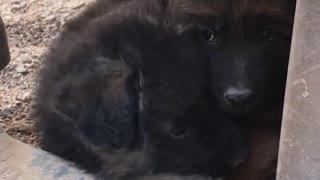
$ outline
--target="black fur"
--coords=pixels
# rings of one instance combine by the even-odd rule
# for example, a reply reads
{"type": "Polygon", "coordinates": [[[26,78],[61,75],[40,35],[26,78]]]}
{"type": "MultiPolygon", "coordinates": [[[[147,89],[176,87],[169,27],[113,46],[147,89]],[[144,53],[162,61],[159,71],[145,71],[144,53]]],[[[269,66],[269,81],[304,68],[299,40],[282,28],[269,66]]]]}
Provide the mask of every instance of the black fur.
{"type": "MultiPolygon", "coordinates": [[[[46,59],[44,66],[39,75],[40,79],[37,97],[37,110],[38,126],[42,136],[42,145],[44,149],[76,163],[82,168],[94,173],[99,172],[98,178],[121,179],[152,179],[154,174],[196,175],[217,177],[222,175],[225,169],[247,158],[248,152],[246,143],[236,125],[221,112],[217,111],[215,106],[210,100],[209,83],[209,56],[203,43],[201,32],[196,24],[173,24],[169,4],[162,0],[129,0],[116,4],[109,10],[111,1],[101,0],[91,7],[84,13],[66,25],[65,29],[53,45],[46,59]],[[106,11],[101,11],[105,5],[106,11]]],[[[155,175],[155,179],[163,177],[155,175]]],[[[174,178],[169,175],[167,179],[174,178]]]]}
{"type": "Polygon", "coordinates": [[[282,114],[282,109],[286,80],[288,62],[295,5],[295,0],[185,0],[189,3],[180,3],[184,0],[175,0],[180,6],[178,13],[180,17],[189,17],[189,20],[200,23],[203,29],[203,35],[208,40],[207,45],[208,50],[211,54],[211,82],[212,94],[218,102],[219,106],[227,112],[231,116],[235,117],[248,135],[248,139],[255,141],[250,143],[252,153],[248,162],[238,168],[233,174],[232,179],[259,179],[270,178],[270,174],[276,174],[278,145],[279,139],[276,135],[280,134],[280,129],[282,114]],[[260,133],[260,131],[272,132],[272,135],[266,133],[264,136],[266,142],[258,142],[259,138],[255,133],[248,133],[248,129],[260,133]],[[231,99],[229,94],[234,95],[231,99]]]}

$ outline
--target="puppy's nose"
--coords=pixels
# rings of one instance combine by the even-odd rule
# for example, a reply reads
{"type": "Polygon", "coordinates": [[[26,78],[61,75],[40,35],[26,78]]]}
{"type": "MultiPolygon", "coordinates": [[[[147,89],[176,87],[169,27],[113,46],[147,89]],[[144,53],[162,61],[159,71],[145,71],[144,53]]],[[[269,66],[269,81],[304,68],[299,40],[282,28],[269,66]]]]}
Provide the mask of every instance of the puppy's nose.
{"type": "Polygon", "coordinates": [[[224,98],[227,104],[228,104],[231,106],[237,107],[239,106],[243,106],[248,104],[252,101],[254,94],[252,90],[244,88],[229,88],[224,94],[224,98]]]}

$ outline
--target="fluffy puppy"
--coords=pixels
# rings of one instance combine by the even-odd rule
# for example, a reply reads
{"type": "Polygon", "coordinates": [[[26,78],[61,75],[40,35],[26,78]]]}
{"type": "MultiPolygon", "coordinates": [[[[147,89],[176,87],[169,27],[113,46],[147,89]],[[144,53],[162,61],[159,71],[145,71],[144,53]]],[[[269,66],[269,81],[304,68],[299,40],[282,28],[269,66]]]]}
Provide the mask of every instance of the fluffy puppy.
{"type": "Polygon", "coordinates": [[[232,177],[238,179],[251,179],[258,180],[267,178],[276,173],[277,154],[283,103],[288,63],[295,6],[295,0],[191,0],[187,0],[188,3],[177,0],[175,5],[180,7],[176,12],[181,17],[188,17],[193,21],[201,22],[203,30],[203,35],[207,40],[207,48],[211,55],[211,92],[220,107],[232,116],[236,117],[243,128],[248,134],[248,138],[250,142],[252,154],[248,162],[234,172],[232,177]]]}
{"type": "Polygon", "coordinates": [[[208,53],[203,42],[202,29],[196,24],[183,22],[178,24],[172,23],[172,5],[166,0],[130,0],[119,3],[104,12],[90,14],[113,2],[100,0],[77,19],[70,22],[60,36],[53,44],[47,56],[39,76],[39,87],[37,93],[37,123],[42,136],[42,145],[44,149],[74,162],[90,172],[97,173],[100,179],[166,179],[197,175],[204,180],[208,176],[214,178],[222,176],[226,168],[236,165],[248,157],[248,148],[243,136],[237,126],[209,100],[210,94],[208,85],[209,79],[208,53]]]}

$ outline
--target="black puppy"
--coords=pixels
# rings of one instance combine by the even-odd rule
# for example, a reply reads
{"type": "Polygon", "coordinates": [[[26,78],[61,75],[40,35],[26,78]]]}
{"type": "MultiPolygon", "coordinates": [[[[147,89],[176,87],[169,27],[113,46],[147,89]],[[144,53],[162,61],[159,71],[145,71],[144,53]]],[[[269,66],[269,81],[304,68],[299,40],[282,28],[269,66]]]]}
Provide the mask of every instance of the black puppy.
{"type": "Polygon", "coordinates": [[[219,106],[226,111],[230,115],[236,117],[243,129],[247,134],[250,144],[252,153],[249,161],[232,173],[232,179],[261,179],[273,177],[276,172],[278,146],[282,113],[283,98],[285,89],[287,69],[288,62],[295,5],[295,0],[176,0],[175,2],[179,10],[175,12],[181,17],[186,17],[201,24],[204,36],[207,40],[207,46],[208,50],[211,54],[211,82],[212,94],[218,102],[219,106]],[[242,119],[246,121],[239,121],[242,119]]]}
{"type": "MultiPolygon", "coordinates": [[[[83,14],[69,24],[52,46],[40,75],[39,87],[37,95],[37,110],[38,126],[42,136],[42,145],[44,149],[69,160],[75,161],[79,166],[99,175],[103,179],[162,179],[161,174],[174,174],[183,176],[194,175],[217,177],[221,176],[226,168],[234,166],[248,157],[248,149],[242,135],[235,125],[213,106],[208,97],[209,57],[203,42],[202,32],[197,24],[172,23],[171,11],[173,7],[165,0],[129,0],[114,5],[112,9],[93,14],[95,8],[100,9],[112,1],[99,1],[83,14]]],[[[165,179],[173,179],[174,176],[167,175],[165,179]]]]}
{"type": "MultiPolygon", "coordinates": [[[[245,115],[253,116],[268,112],[273,108],[282,106],[285,87],[288,61],[291,41],[291,37],[295,5],[295,0],[197,0],[185,0],[190,3],[181,3],[178,13],[182,16],[188,14],[193,17],[196,21],[202,22],[202,26],[207,30],[203,32],[208,40],[208,48],[211,53],[211,71],[212,93],[218,101],[221,107],[228,112],[235,115],[245,115]],[[194,9],[190,15],[189,9],[194,9]]],[[[177,0],[177,4],[182,0],[177,0]]]]}

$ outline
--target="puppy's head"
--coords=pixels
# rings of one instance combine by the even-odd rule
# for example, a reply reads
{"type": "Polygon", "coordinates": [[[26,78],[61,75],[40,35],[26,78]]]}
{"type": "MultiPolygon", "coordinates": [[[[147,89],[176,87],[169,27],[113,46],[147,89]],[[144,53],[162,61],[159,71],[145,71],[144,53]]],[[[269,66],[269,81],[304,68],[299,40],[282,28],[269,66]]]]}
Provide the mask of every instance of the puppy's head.
{"type": "Polygon", "coordinates": [[[219,103],[226,111],[237,114],[250,113],[254,111],[262,110],[282,101],[285,87],[288,60],[289,56],[294,9],[295,4],[294,0],[241,0],[219,1],[211,2],[202,0],[201,2],[207,3],[206,8],[198,9],[194,17],[202,17],[203,34],[207,41],[208,48],[211,53],[211,73],[212,91],[219,103]]]}

